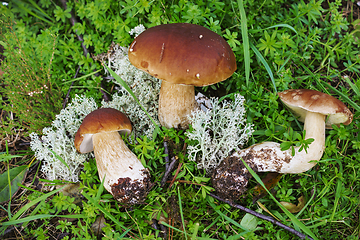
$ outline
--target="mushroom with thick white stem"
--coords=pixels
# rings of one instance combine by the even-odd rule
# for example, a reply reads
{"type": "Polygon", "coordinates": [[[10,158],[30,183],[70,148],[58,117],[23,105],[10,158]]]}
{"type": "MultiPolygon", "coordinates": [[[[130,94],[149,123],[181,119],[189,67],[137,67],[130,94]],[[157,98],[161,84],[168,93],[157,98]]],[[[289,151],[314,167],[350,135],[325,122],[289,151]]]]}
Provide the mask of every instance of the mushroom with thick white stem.
{"type": "Polygon", "coordinates": [[[144,201],[150,188],[150,175],[148,171],[137,157],[125,144],[120,134],[130,134],[132,130],[131,121],[121,112],[112,108],[101,108],[92,112],[85,117],[75,136],[74,144],[78,152],[83,153],[94,151],[99,177],[102,182],[105,175],[104,188],[109,192],[120,202],[130,205],[140,203],[144,201]]]}
{"type": "Polygon", "coordinates": [[[325,146],[325,128],[331,128],[332,124],[338,125],[341,123],[347,125],[351,123],[353,116],[350,110],[339,100],[327,94],[312,90],[302,89],[296,90],[287,90],[278,94],[283,103],[304,123],[305,139],[311,138],[315,140],[310,144],[306,150],[299,151],[300,147],[295,147],[295,155],[293,156],[291,150],[281,151],[280,144],[273,142],[265,142],[254,145],[234,153],[227,159],[220,164],[213,174],[213,184],[218,191],[224,192],[226,187],[227,191],[231,191],[231,196],[242,194],[246,189],[245,187],[250,175],[242,163],[241,158],[256,172],[300,173],[307,171],[313,167],[321,159],[325,146]]]}
{"type": "Polygon", "coordinates": [[[194,86],[204,86],[211,85],[229,78],[237,68],[235,56],[230,46],[221,36],[206,28],[198,25],[186,23],[175,23],[156,26],[148,29],[135,38],[129,49],[128,53],[130,62],[136,67],[163,81],[160,90],[158,115],[161,125],[170,128],[188,128],[189,123],[188,116],[197,106],[195,99],[195,91],[194,86]]]}

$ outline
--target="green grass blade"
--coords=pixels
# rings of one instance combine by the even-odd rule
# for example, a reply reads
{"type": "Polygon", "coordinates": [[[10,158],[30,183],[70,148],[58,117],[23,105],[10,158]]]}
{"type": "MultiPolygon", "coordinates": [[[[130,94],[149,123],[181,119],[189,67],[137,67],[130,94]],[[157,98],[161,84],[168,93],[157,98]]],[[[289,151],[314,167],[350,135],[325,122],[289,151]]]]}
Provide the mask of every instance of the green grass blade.
{"type": "Polygon", "coordinates": [[[270,67],[263,56],[262,55],[252,43],[250,43],[250,46],[251,48],[259,59],[265,68],[268,73],[269,77],[270,76],[275,92],[276,94],[277,92],[277,90],[274,78],[272,71],[270,67]]]}
{"type": "Polygon", "coordinates": [[[354,84],[352,83],[349,77],[344,77],[345,80],[349,85],[358,97],[360,97],[360,91],[358,87],[354,84]]]}
{"type": "Polygon", "coordinates": [[[52,18],[42,9],[32,0],[28,0],[34,7],[46,17],[52,21],[54,21],[54,19],[52,18]]]}
{"type": "Polygon", "coordinates": [[[56,153],[52,150],[48,148],[49,151],[54,154],[55,157],[62,163],[70,170],[70,168],[68,164],[61,158],[63,157],[61,157],[56,153]]]}
{"type": "Polygon", "coordinates": [[[124,231],[120,236],[118,239],[120,238],[121,239],[125,237],[127,233],[128,234],[129,233],[131,229],[127,229],[129,230],[124,231]]]}
{"type": "Polygon", "coordinates": [[[10,155],[5,153],[1,153],[3,154],[0,154],[0,162],[5,161],[7,161],[13,158],[19,157],[23,157],[23,155],[10,155]]]}
{"type": "Polygon", "coordinates": [[[259,176],[253,171],[243,159],[241,159],[245,166],[251,174],[262,187],[266,190],[269,195],[273,200],[281,209],[290,219],[294,225],[298,226],[302,231],[311,237],[315,240],[318,240],[318,238],[312,233],[308,227],[307,227],[292,214],[283,206],[277,201],[275,197],[271,194],[267,188],[261,180],[259,176]]]}
{"type": "Polygon", "coordinates": [[[42,194],[42,192],[36,190],[21,184],[18,184],[19,187],[26,189],[30,191],[35,192],[42,194]]]}
{"type": "Polygon", "coordinates": [[[341,174],[339,178],[337,180],[337,185],[335,195],[335,199],[334,204],[333,211],[330,218],[330,221],[333,221],[334,217],[336,213],[337,208],[339,204],[340,199],[343,185],[343,181],[342,183],[341,178],[343,171],[343,167],[341,161],[337,159],[334,160],[338,163],[340,169],[338,174],[341,174]]]}
{"type": "Polygon", "coordinates": [[[280,67],[277,72],[277,73],[281,72],[283,68],[284,68],[291,58],[290,56],[289,56],[280,67]]]}
{"type": "Polygon", "coordinates": [[[22,1],[14,0],[13,0],[16,5],[21,9],[31,15],[51,25],[53,24],[52,22],[38,15],[33,12],[28,8],[24,6],[21,2],[22,1]]]}
{"type": "Polygon", "coordinates": [[[114,79],[130,94],[141,108],[146,114],[149,118],[156,128],[156,130],[160,133],[162,132],[160,128],[156,123],[154,120],[146,110],[141,104],[134,93],[133,92],[124,80],[111,69],[108,66],[104,65],[105,67],[109,72],[114,79]]]}
{"type": "Polygon", "coordinates": [[[54,217],[56,215],[46,214],[41,214],[34,216],[30,216],[15,220],[11,220],[3,223],[0,223],[0,226],[5,226],[14,225],[31,221],[39,219],[50,218],[50,217],[54,217]]]}
{"type": "Polygon", "coordinates": [[[208,200],[209,205],[213,208],[216,212],[217,213],[226,220],[233,224],[234,225],[244,230],[246,232],[242,233],[245,234],[249,232],[250,232],[250,231],[237,222],[227,216],[220,211],[221,210],[216,209],[216,205],[211,202],[208,200]]]}
{"type": "Polygon", "coordinates": [[[95,200],[96,202],[100,201],[101,194],[103,193],[104,187],[104,183],[103,185],[106,175],[107,174],[105,174],[102,180],[96,195],[95,200]]]}
{"type": "Polygon", "coordinates": [[[314,192],[311,197],[300,211],[299,211],[295,217],[298,218],[299,218],[304,211],[306,208],[307,210],[307,206],[311,203],[315,196],[316,190],[315,185],[313,191],[314,192]]]}
{"type": "Polygon", "coordinates": [[[42,219],[54,217],[71,218],[86,218],[86,216],[81,214],[73,215],[58,215],[44,214],[40,214],[38,215],[25,217],[20,219],[14,220],[9,221],[4,223],[0,223],[0,226],[6,226],[19,224],[28,222],[40,219],[42,219]]]}
{"type": "Polygon", "coordinates": [[[78,80],[84,79],[93,75],[94,75],[102,70],[103,69],[99,69],[99,70],[92,72],[89,74],[76,78],[66,81],[61,83],[61,85],[64,85],[68,83],[74,82],[78,80]]]}
{"type": "Polygon", "coordinates": [[[57,189],[50,192],[41,196],[38,198],[30,202],[24,206],[13,216],[11,220],[15,220],[19,217],[26,211],[39,202],[46,199],[47,198],[56,193],[64,188],[64,187],[57,189]]]}
{"type": "Polygon", "coordinates": [[[245,64],[245,71],[246,81],[246,85],[249,86],[250,72],[250,56],[249,41],[247,23],[247,19],[243,4],[243,0],[238,0],[238,6],[240,15],[241,31],[243,43],[244,58],[245,64]]]}
{"type": "MultiPolygon", "coordinates": [[[[170,228],[176,231],[186,235],[190,235],[185,232],[172,226],[167,223],[163,221],[159,222],[166,227],[170,228]]],[[[216,240],[216,239],[205,237],[196,237],[197,240],[216,240]]]]}
{"type": "Polygon", "coordinates": [[[275,25],[265,28],[268,29],[280,27],[283,27],[288,28],[293,31],[297,34],[298,34],[296,30],[291,26],[287,24],[279,24],[275,25]]]}
{"type": "Polygon", "coordinates": [[[178,188],[178,194],[179,208],[182,224],[184,226],[185,238],[186,240],[187,238],[186,225],[185,225],[183,213],[182,207],[181,198],[179,187],[178,188]]]}

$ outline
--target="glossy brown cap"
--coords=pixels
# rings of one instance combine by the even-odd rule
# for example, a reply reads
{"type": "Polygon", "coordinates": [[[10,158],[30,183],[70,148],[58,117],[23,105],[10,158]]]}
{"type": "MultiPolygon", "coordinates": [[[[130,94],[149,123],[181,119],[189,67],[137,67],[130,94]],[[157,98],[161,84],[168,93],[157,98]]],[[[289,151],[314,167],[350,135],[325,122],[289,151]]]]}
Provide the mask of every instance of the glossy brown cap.
{"type": "Polygon", "coordinates": [[[199,86],[207,86],[224,80],[230,77],[237,68],[234,54],[231,48],[228,44],[221,36],[206,28],[198,25],[186,23],[174,23],[161,25],[150,28],[140,34],[133,42],[130,46],[128,54],[130,62],[136,67],[151,74],[152,76],[175,84],[181,84],[199,86]]]}
{"type": "Polygon", "coordinates": [[[332,124],[338,125],[341,123],[347,125],[351,123],[353,118],[353,115],[350,110],[346,107],[344,103],[337,99],[329,95],[315,90],[305,89],[297,89],[295,90],[291,89],[283,92],[277,93],[285,105],[289,107],[293,111],[295,115],[299,116],[299,120],[303,122],[305,118],[307,111],[319,113],[329,116],[326,119],[326,128],[331,128],[332,124]]]}
{"type": "Polygon", "coordinates": [[[125,114],[115,109],[111,108],[102,108],[94,111],[89,114],[85,117],[76,134],[74,142],[77,151],[81,153],[85,153],[93,151],[93,147],[92,138],[93,134],[104,132],[111,132],[118,131],[122,134],[129,134],[132,130],[132,126],[130,121],[125,114]]]}

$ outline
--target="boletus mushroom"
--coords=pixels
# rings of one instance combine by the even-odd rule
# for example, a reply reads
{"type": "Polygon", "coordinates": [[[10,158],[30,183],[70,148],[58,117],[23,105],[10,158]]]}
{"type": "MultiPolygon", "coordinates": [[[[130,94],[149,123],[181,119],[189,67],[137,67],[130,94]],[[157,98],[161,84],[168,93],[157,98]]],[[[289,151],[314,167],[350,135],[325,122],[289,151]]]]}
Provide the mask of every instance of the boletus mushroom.
{"type": "Polygon", "coordinates": [[[148,171],[137,157],[125,144],[120,134],[130,134],[132,130],[131,121],[121,112],[112,108],[101,108],[92,112],[85,117],[75,136],[74,144],[78,152],[83,153],[94,151],[99,177],[102,182],[105,175],[104,188],[114,196],[118,201],[129,205],[141,203],[145,200],[151,184],[150,179],[150,175],[148,171]]]}
{"type": "Polygon", "coordinates": [[[301,146],[295,148],[295,155],[293,156],[290,149],[281,152],[280,143],[270,142],[265,142],[253,145],[248,148],[239,151],[232,154],[228,159],[224,160],[214,172],[212,177],[213,183],[216,189],[226,195],[224,191],[231,192],[231,196],[237,197],[244,192],[250,175],[243,164],[241,158],[256,172],[301,173],[309,170],[321,159],[325,146],[325,129],[330,128],[334,124],[336,125],[343,124],[347,125],[351,123],[353,116],[350,110],[339,100],[327,94],[318,91],[305,89],[299,89],[297,90],[287,90],[278,94],[283,103],[304,123],[305,139],[311,138],[315,140],[310,144],[306,150],[299,151],[301,146]]]}
{"type": "Polygon", "coordinates": [[[189,124],[188,116],[197,106],[195,99],[195,91],[194,86],[207,86],[224,80],[230,77],[236,69],[236,62],[234,54],[231,48],[228,44],[221,36],[206,28],[198,25],[186,23],[175,23],[173,24],[166,24],[153,27],[146,30],[136,37],[130,46],[128,53],[130,62],[136,67],[163,81],[160,90],[158,115],[161,125],[170,128],[187,128],[189,124]]]}

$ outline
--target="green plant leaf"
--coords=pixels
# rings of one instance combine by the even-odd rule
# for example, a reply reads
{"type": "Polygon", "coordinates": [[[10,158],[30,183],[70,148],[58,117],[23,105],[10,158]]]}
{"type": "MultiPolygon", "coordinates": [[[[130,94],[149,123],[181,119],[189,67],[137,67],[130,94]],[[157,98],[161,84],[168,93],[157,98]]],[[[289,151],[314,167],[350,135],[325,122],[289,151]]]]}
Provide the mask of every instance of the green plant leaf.
{"type": "MultiPolygon", "coordinates": [[[[12,196],[16,193],[19,188],[18,184],[22,183],[26,175],[27,169],[27,165],[23,165],[25,166],[21,166],[10,169],[9,176],[10,174],[11,190],[11,196],[12,196]]],[[[6,171],[0,175],[0,202],[4,202],[10,200],[10,191],[8,179],[8,171],[6,171]]]]}
{"type": "Polygon", "coordinates": [[[243,226],[251,231],[255,230],[256,229],[258,220],[257,219],[254,215],[247,213],[246,213],[244,217],[242,219],[240,223],[243,226]]]}
{"type": "Polygon", "coordinates": [[[245,69],[246,81],[246,85],[249,86],[250,70],[250,54],[248,30],[247,23],[247,19],[242,0],[238,0],[238,4],[240,17],[241,29],[243,44],[244,51],[245,69]]]}

